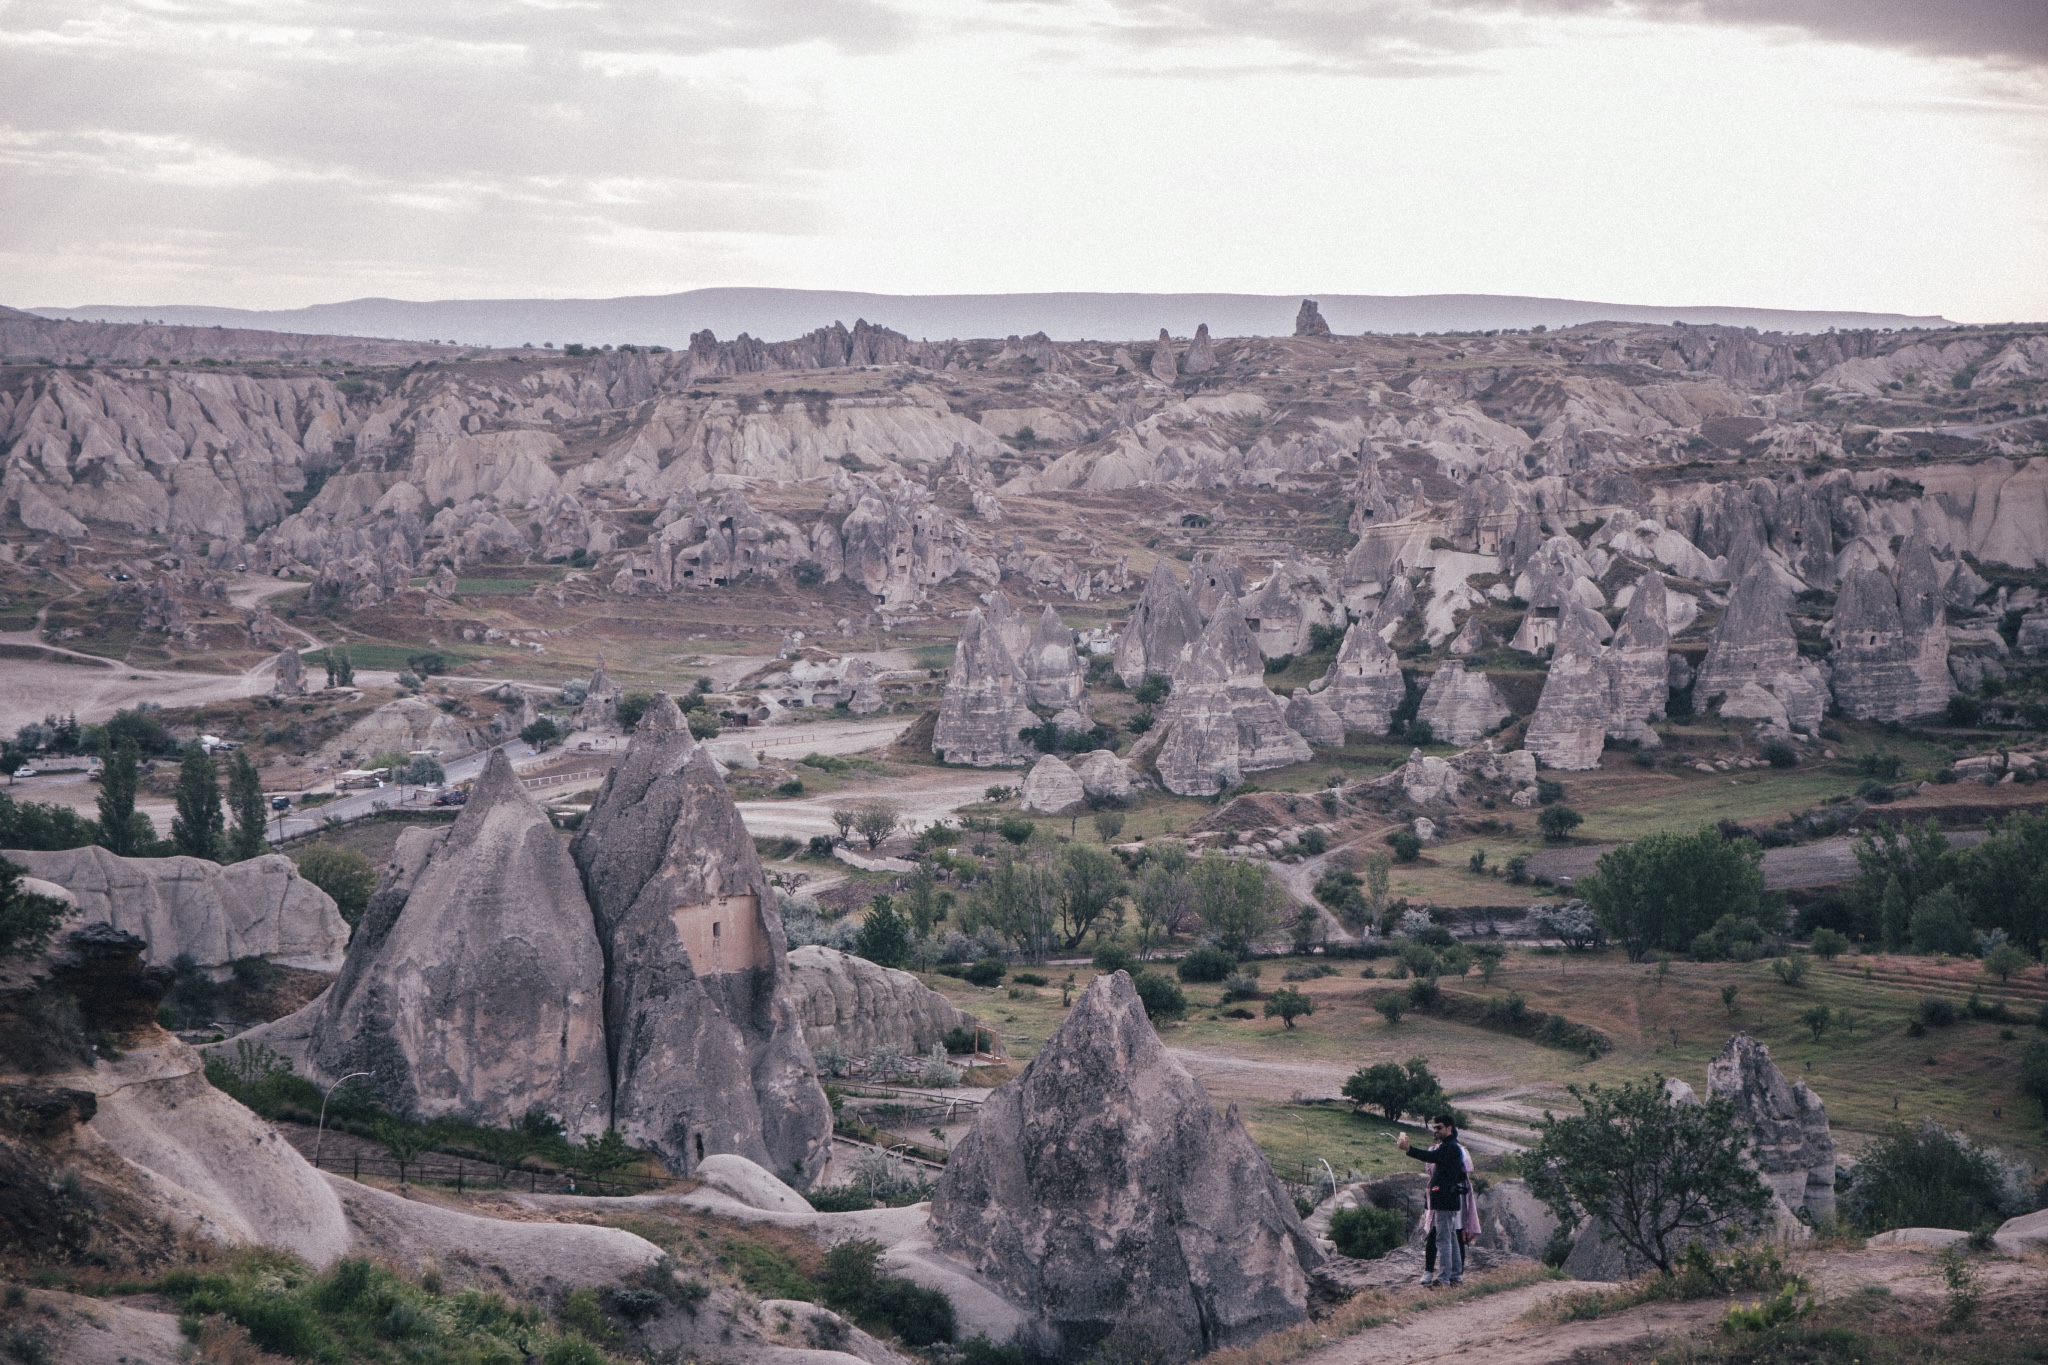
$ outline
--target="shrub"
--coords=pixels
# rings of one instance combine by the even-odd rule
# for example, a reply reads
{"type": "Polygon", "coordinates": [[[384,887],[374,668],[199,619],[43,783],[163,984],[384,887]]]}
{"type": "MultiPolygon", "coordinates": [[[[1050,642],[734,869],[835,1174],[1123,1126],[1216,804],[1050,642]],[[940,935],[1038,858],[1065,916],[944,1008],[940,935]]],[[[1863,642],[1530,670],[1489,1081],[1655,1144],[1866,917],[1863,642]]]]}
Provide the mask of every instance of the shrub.
{"type": "Polygon", "coordinates": [[[1149,1019],[1156,1024],[1174,1021],[1184,1016],[1187,1010],[1186,998],[1180,984],[1163,974],[1149,971],[1140,971],[1133,979],[1133,984],[1149,1019]]]}
{"type": "Polygon", "coordinates": [[[1918,1018],[1925,1026],[1944,1027],[1953,1025],[1959,1019],[1959,1011],[1952,1001],[1939,997],[1928,997],[1921,1000],[1918,1007],[1918,1018]]]}
{"type": "Polygon", "coordinates": [[[1389,1027],[1397,1026],[1406,1010],[1406,1002],[1404,997],[1397,993],[1390,993],[1379,998],[1375,1003],[1375,1009],[1385,1017],[1389,1027]]]}
{"type": "Polygon", "coordinates": [[[1335,1212],[1329,1222],[1330,1237],[1340,1254],[1356,1259],[1377,1259],[1403,1245],[1407,1237],[1406,1218],[1399,1209],[1384,1209],[1364,1205],[1335,1212]]]}
{"type": "Polygon", "coordinates": [[[559,738],[561,732],[554,719],[545,716],[535,719],[520,731],[520,738],[535,749],[542,749],[559,738]]]}
{"type": "Polygon", "coordinates": [[[1000,984],[1007,972],[1007,966],[1000,958],[987,957],[976,961],[967,967],[963,977],[971,984],[982,987],[993,987],[1000,984]]]}
{"type": "Polygon", "coordinates": [[[378,870],[370,859],[359,851],[338,845],[321,843],[311,846],[298,856],[297,865],[300,875],[333,898],[342,917],[352,927],[360,921],[378,881],[378,870]]]}
{"type": "Polygon", "coordinates": [[[1844,1220],[1867,1234],[1900,1227],[1931,1227],[1970,1230],[1999,1220],[2013,1200],[1998,1165],[1964,1136],[1928,1120],[1915,1127],[1892,1124],[1849,1172],[1841,1203],[1844,1220]]]}
{"type": "Polygon", "coordinates": [[[1583,816],[1572,808],[1561,803],[1545,806],[1538,816],[1538,825],[1544,836],[1549,842],[1562,842],[1569,838],[1571,831],[1583,822],[1583,816]]]}
{"type": "Polygon", "coordinates": [[[1387,842],[1392,849],[1397,861],[1404,863],[1412,863],[1418,860],[1422,847],[1422,841],[1416,834],[1409,830],[1404,829],[1395,831],[1387,837],[1387,842]]]}
{"type": "Polygon", "coordinates": [[[1798,754],[1792,745],[1782,740],[1773,740],[1765,744],[1762,749],[1762,754],[1771,767],[1781,769],[1795,767],[1798,762],[1798,754]]]}
{"type": "Polygon", "coordinates": [[[2002,983],[2009,982],[2013,975],[2024,972],[2033,965],[2033,959],[2025,951],[2010,943],[2000,943],[1986,953],[1983,962],[1983,972],[1998,976],[2002,983]]]}
{"type": "Polygon", "coordinates": [[[1105,943],[1098,946],[1092,958],[1093,965],[1100,971],[1107,973],[1123,970],[1133,970],[1136,964],[1136,956],[1127,948],[1115,943],[1105,943]]]}
{"type": "Polygon", "coordinates": [[[653,700],[652,692],[632,691],[621,695],[616,707],[616,717],[621,727],[627,730],[634,730],[653,700]]]}
{"type": "Polygon", "coordinates": [[[1004,816],[997,824],[997,832],[1001,837],[1014,846],[1020,846],[1029,841],[1036,829],[1035,823],[1027,818],[1013,814],[1004,816]]]}
{"type": "Polygon", "coordinates": [[[1258,999],[1261,993],[1259,984],[1255,976],[1234,970],[1223,982],[1222,1000],[1226,1003],[1242,1000],[1258,999]]]}
{"type": "Polygon", "coordinates": [[[1850,944],[1848,937],[1835,929],[1822,928],[1814,931],[1811,936],[1810,945],[1813,953],[1824,961],[1832,962],[1836,957],[1848,951],[1850,944]]]}
{"type": "Polygon", "coordinates": [[[1237,965],[1235,956],[1219,948],[1205,946],[1196,948],[1185,955],[1177,965],[1177,973],[1182,982],[1220,982],[1233,973],[1237,965]]]}
{"type": "Polygon", "coordinates": [[[1440,1002],[1442,994],[1437,978],[1431,974],[1414,978],[1408,989],[1409,1003],[1418,1010],[1432,1008],[1440,1002]]]}
{"type": "Polygon", "coordinates": [[[2044,1117],[2048,1117],[2048,1041],[2038,1039],[2030,1042],[2023,1051],[2019,1077],[2019,1087],[2022,1093],[2034,1099],[2043,1109],[2044,1117]]]}
{"type": "Polygon", "coordinates": [[[1795,954],[1776,960],[1771,964],[1772,970],[1783,985],[1795,988],[1803,986],[1807,972],[1807,963],[1805,954],[1795,954]]]}
{"type": "Polygon", "coordinates": [[[953,1303],[941,1292],[923,1288],[905,1278],[880,1274],[881,1244],[870,1240],[856,1239],[838,1244],[826,1253],[821,1285],[826,1304],[864,1324],[892,1331],[907,1345],[920,1348],[953,1339],[957,1327],[953,1303]]]}

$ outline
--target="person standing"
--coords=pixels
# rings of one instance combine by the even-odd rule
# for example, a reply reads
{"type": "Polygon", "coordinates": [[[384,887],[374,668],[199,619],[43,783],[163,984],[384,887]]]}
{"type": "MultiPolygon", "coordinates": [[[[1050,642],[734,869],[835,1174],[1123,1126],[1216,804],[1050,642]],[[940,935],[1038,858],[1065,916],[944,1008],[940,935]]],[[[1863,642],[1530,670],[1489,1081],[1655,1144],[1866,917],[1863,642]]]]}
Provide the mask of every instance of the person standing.
{"type": "Polygon", "coordinates": [[[1457,1140],[1456,1124],[1450,1114],[1439,1114],[1430,1123],[1436,1141],[1429,1149],[1414,1150],[1405,1131],[1396,1139],[1399,1149],[1429,1166],[1428,1213],[1429,1228],[1425,1248],[1425,1271],[1420,1284],[1431,1288],[1439,1282],[1438,1263],[1441,1254],[1442,1268],[1441,1282],[1452,1286],[1462,1283],[1464,1268],[1464,1245],[1461,1236],[1462,1204],[1469,1185],[1465,1152],[1457,1140]]]}

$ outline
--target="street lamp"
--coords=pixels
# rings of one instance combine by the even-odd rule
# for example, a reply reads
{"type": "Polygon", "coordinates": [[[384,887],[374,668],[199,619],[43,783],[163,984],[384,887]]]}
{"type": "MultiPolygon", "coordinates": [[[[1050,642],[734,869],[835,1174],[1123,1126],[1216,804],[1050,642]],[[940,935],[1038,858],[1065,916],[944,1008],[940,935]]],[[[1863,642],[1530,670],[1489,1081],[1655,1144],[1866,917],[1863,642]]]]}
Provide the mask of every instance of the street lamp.
{"type": "Polygon", "coordinates": [[[333,1092],[352,1079],[370,1076],[371,1072],[362,1071],[343,1076],[329,1087],[324,1095],[316,1135],[315,1166],[318,1170],[324,1138],[324,1117],[328,1102],[333,1092]]]}

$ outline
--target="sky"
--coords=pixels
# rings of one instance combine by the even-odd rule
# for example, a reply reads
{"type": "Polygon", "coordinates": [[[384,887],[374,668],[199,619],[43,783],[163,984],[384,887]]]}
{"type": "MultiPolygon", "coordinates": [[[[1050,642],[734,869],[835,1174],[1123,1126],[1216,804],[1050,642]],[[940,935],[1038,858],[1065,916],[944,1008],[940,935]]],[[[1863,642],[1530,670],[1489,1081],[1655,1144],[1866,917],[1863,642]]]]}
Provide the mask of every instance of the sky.
{"type": "Polygon", "coordinates": [[[733,284],[922,293],[1058,290],[1526,294],[1629,303],[1884,310],[1980,322],[2048,319],[2048,0],[383,0],[0,0],[0,304],[192,303],[275,309],[350,298],[601,297],[733,284]]]}

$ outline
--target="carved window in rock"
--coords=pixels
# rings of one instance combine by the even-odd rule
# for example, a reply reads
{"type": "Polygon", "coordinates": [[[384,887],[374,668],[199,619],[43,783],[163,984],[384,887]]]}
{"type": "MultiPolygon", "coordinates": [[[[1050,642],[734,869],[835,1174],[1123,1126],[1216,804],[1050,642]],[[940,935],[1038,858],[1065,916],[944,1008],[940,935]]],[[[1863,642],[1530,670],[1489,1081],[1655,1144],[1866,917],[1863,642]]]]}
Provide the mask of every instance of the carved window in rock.
{"type": "Polygon", "coordinates": [[[772,966],[772,954],[760,918],[757,899],[752,892],[714,897],[705,902],[677,907],[672,917],[680,943],[687,952],[698,977],[772,966]]]}

